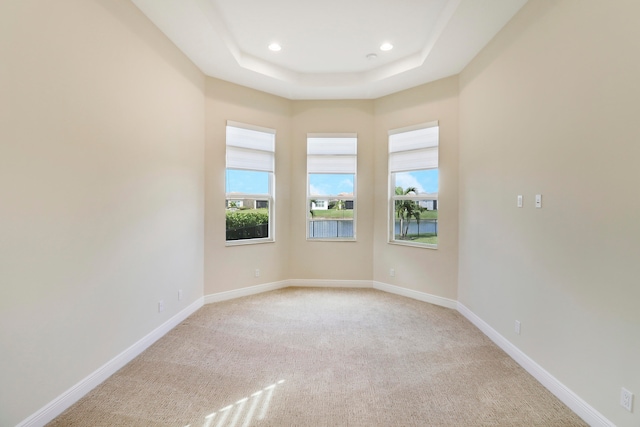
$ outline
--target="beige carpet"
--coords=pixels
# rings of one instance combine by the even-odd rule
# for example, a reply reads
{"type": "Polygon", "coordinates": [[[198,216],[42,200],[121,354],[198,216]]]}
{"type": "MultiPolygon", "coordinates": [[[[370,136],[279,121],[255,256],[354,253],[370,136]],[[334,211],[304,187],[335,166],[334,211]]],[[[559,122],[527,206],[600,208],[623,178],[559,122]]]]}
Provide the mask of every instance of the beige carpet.
{"type": "Polygon", "coordinates": [[[370,289],[288,288],[262,294],[205,306],[53,421],[50,426],[173,426],[177,427],[266,426],[585,426],[581,420],[456,311],[370,289]]]}

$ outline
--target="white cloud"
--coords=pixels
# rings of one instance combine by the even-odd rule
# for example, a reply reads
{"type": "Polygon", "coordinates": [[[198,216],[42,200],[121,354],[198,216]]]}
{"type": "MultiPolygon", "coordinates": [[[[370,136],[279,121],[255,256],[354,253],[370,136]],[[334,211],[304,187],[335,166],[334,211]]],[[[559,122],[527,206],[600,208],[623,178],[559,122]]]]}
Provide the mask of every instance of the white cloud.
{"type": "Polygon", "coordinates": [[[310,194],[313,195],[328,195],[328,193],[325,188],[325,186],[319,187],[312,184],[310,184],[310,194]]]}
{"type": "Polygon", "coordinates": [[[422,186],[415,177],[407,173],[397,173],[396,176],[396,186],[405,189],[411,187],[417,188],[418,193],[424,193],[425,191],[422,186]]]}
{"type": "Polygon", "coordinates": [[[339,184],[339,188],[342,189],[346,189],[350,191],[354,190],[353,189],[353,181],[349,179],[343,179],[339,184]]]}

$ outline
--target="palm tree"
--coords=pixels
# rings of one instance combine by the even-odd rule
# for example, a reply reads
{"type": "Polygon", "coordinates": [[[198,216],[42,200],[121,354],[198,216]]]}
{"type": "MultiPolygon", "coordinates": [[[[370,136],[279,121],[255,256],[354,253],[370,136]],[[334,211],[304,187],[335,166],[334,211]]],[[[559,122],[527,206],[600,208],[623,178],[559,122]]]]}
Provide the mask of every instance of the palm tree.
{"type": "Polygon", "coordinates": [[[311,199],[313,200],[310,200],[309,212],[310,212],[312,219],[314,216],[314,212],[313,208],[317,201],[316,199],[311,199]]]}
{"type": "Polygon", "coordinates": [[[421,214],[424,209],[425,208],[420,207],[415,201],[414,204],[416,204],[416,209],[412,214],[415,219],[416,219],[417,223],[417,236],[419,239],[420,235],[420,230],[419,225],[420,227],[421,214]]]}
{"type": "MultiPolygon", "coordinates": [[[[420,214],[416,202],[411,200],[396,200],[395,212],[400,221],[400,238],[405,238],[408,232],[411,217],[415,217],[419,222],[418,218],[420,214]]],[[[418,190],[414,187],[408,187],[406,190],[401,187],[395,187],[395,195],[407,195],[412,193],[415,194],[418,190]]]]}

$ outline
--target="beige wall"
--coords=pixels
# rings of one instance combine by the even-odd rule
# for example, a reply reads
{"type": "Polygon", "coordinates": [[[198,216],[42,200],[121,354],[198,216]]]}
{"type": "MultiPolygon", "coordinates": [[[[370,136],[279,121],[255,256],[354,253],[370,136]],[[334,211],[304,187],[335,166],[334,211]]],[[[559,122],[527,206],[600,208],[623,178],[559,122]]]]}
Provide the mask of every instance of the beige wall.
{"type": "Polygon", "coordinates": [[[635,1],[602,2],[597,0],[531,1],[460,76],[460,241],[459,300],[597,410],[618,426],[640,426],[637,397],[640,392],[640,269],[638,244],[640,237],[638,186],[640,179],[640,121],[637,116],[640,93],[640,58],[638,54],[640,3],[635,1]],[[618,404],[622,385],[637,394],[635,413],[628,413],[618,404]],[[534,194],[543,194],[543,209],[533,208],[534,194]],[[524,208],[516,208],[516,194],[524,194],[524,208]],[[522,335],[513,333],[516,318],[522,322],[522,335]]]}
{"type": "Polygon", "coordinates": [[[206,176],[206,227],[205,250],[205,295],[212,294],[262,284],[280,281],[288,278],[287,271],[289,240],[290,202],[290,142],[291,102],[285,99],[212,78],[207,78],[206,91],[206,149],[205,154],[206,176]],[[276,129],[276,206],[275,215],[276,219],[275,242],[225,247],[225,159],[226,151],[225,128],[227,120],[276,129]],[[260,269],[260,277],[255,277],[255,269],[260,269]]]}
{"type": "Polygon", "coordinates": [[[295,101],[293,105],[292,124],[291,168],[291,229],[290,233],[291,250],[289,256],[289,278],[296,279],[367,280],[371,280],[372,261],[373,193],[373,114],[372,101],[295,101]],[[306,241],[306,182],[306,141],[307,133],[358,133],[358,166],[357,173],[356,242],[306,241]]]}
{"type": "Polygon", "coordinates": [[[458,80],[455,76],[375,100],[375,193],[374,260],[373,278],[377,281],[425,293],[455,300],[457,296],[458,210],[458,80]],[[439,122],[440,141],[439,146],[439,164],[440,180],[438,212],[438,250],[388,244],[388,130],[436,120],[439,122]],[[390,278],[389,271],[393,267],[396,276],[390,278]]]}
{"type": "Polygon", "coordinates": [[[212,78],[207,79],[206,119],[207,123],[206,183],[205,295],[290,279],[325,280],[376,280],[455,300],[457,287],[457,243],[458,79],[454,77],[377,100],[307,101],[291,101],[212,78]],[[417,249],[387,244],[387,130],[439,119],[441,136],[441,238],[438,250],[417,249]],[[225,247],[224,204],[225,126],[227,119],[276,129],[276,183],[276,243],[225,247]],[[357,133],[358,139],[357,207],[357,240],[352,242],[308,241],[306,237],[306,137],[308,133],[357,133]],[[387,276],[389,267],[396,267],[397,275],[394,279],[387,276]],[[253,273],[257,267],[262,271],[258,279],[253,273]]]}
{"type": "Polygon", "coordinates": [[[376,280],[455,300],[457,287],[457,241],[458,79],[454,77],[377,100],[291,101],[212,78],[207,79],[206,121],[207,125],[206,162],[206,186],[205,295],[290,279],[327,280],[376,280]],[[439,119],[441,136],[441,236],[438,250],[417,249],[387,244],[387,130],[439,119]],[[225,126],[227,119],[276,129],[276,242],[225,247],[224,204],[225,126]],[[307,241],[306,236],[306,137],[308,133],[356,133],[358,138],[357,205],[357,240],[353,242],[307,241]],[[397,276],[393,279],[386,276],[390,267],[396,268],[397,276]],[[256,278],[253,271],[260,268],[261,276],[256,278]]]}
{"type": "Polygon", "coordinates": [[[105,0],[66,0],[52,4],[30,0],[0,3],[0,346],[0,425],[16,425],[204,294],[208,295],[286,279],[376,281],[460,301],[618,426],[638,425],[638,412],[626,413],[618,404],[621,385],[639,394],[640,325],[637,202],[640,123],[635,116],[640,95],[638,55],[640,5],[636,1],[532,0],[462,74],[373,101],[292,101],[205,77],[130,3],[105,0]],[[387,130],[433,120],[441,122],[440,242],[437,251],[387,244],[387,130]],[[225,124],[227,119],[276,129],[276,243],[226,247],[224,229],[225,124]],[[310,132],[354,132],[358,134],[357,242],[306,242],[306,134],[310,132]],[[544,209],[532,208],[535,193],[543,194],[544,209]],[[522,321],[522,335],[512,333],[515,319],[522,321]],[[525,208],[516,208],[516,194],[525,196],[525,208]],[[165,299],[166,312],[157,314],[158,300],[165,299]],[[176,299],[180,287],[186,292],[183,302],[176,299]]]}
{"type": "Polygon", "coordinates": [[[0,3],[0,425],[12,426],[22,421],[203,295],[204,180],[204,76],[129,2],[106,0],[75,0],[55,1],[15,0],[0,3]],[[158,300],[165,300],[166,311],[158,314],[158,300]],[[184,300],[178,301],[178,288],[184,290],[184,300]]]}
{"type": "Polygon", "coordinates": [[[206,119],[207,127],[206,160],[206,186],[205,295],[291,279],[371,280],[372,260],[373,188],[373,129],[372,101],[291,101],[209,77],[207,84],[206,119]],[[226,120],[236,121],[276,129],[276,242],[272,243],[232,246],[225,246],[224,204],[225,134],[226,120]],[[337,133],[354,132],[358,134],[358,169],[357,242],[307,242],[306,237],[306,134],[315,132],[337,133]],[[260,269],[260,277],[256,278],[254,272],[256,268],[260,269]]]}

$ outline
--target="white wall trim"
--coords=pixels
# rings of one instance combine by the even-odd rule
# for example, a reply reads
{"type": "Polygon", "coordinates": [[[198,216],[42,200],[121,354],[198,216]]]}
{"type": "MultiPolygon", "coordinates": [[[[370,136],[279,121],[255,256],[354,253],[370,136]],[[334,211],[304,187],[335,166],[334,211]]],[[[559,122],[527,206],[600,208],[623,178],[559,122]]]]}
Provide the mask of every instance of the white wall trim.
{"type": "Polygon", "coordinates": [[[196,311],[203,306],[203,297],[198,299],[172,317],[138,341],[105,364],[52,401],[17,425],[17,427],[41,427],[51,421],[108,378],[136,357],[172,329],[196,311]]]}
{"type": "Polygon", "coordinates": [[[560,400],[591,426],[615,427],[615,425],[576,394],[568,388],[509,341],[478,316],[461,303],[457,301],[457,310],[466,318],[483,332],[489,338],[560,400]]]}
{"type": "Polygon", "coordinates": [[[288,286],[288,281],[280,281],[278,282],[274,282],[237,289],[235,290],[225,291],[218,293],[206,295],[204,297],[204,304],[209,304],[257,294],[265,292],[284,288],[288,286]]]}
{"type": "Polygon", "coordinates": [[[289,287],[317,287],[340,288],[372,288],[372,280],[333,280],[311,279],[292,279],[287,281],[289,287]]]}
{"type": "Polygon", "coordinates": [[[198,299],[111,360],[26,419],[16,427],[41,427],[51,421],[89,392],[145,350],[160,338],[204,305],[294,286],[300,287],[370,288],[457,310],[566,405],[591,426],[615,427],[615,425],[534,361],[478,316],[461,303],[450,299],[381,282],[365,280],[333,280],[291,279],[207,295],[198,299]]]}
{"type": "Polygon", "coordinates": [[[454,300],[430,294],[405,288],[380,282],[374,281],[373,284],[373,288],[383,291],[399,295],[440,306],[453,309],[457,309],[457,302],[454,300]]]}
{"type": "Polygon", "coordinates": [[[204,304],[209,304],[257,294],[289,287],[329,287],[360,288],[372,288],[372,282],[365,280],[330,280],[308,279],[291,279],[281,281],[262,284],[208,295],[204,296],[204,304]]]}

